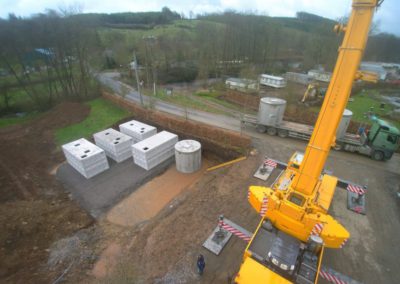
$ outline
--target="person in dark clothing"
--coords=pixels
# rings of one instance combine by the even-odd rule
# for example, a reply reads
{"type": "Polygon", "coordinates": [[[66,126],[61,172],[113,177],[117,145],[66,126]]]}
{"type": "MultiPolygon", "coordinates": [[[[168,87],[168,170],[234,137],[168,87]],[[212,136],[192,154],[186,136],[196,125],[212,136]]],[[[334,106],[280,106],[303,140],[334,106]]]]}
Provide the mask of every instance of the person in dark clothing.
{"type": "Polygon", "coordinates": [[[197,259],[197,266],[199,275],[202,275],[205,267],[205,260],[203,255],[201,254],[200,254],[197,259]]]}

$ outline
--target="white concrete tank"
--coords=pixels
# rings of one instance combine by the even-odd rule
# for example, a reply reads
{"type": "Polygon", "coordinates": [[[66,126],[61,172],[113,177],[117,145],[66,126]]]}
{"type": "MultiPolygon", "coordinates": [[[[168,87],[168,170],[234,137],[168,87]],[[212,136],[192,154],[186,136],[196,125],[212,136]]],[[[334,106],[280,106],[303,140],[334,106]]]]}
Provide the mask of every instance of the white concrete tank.
{"type": "Polygon", "coordinates": [[[286,101],[282,99],[278,98],[268,97],[263,97],[260,101],[258,116],[258,123],[262,125],[273,126],[278,126],[282,121],[286,106],[286,101]]]}
{"type": "Polygon", "coordinates": [[[176,167],[179,172],[184,173],[193,173],[201,168],[201,145],[198,141],[192,140],[183,140],[175,143],[175,155],[176,167]]]}
{"type": "Polygon", "coordinates": [[[337,130],[336,135],[336,139],[340,139],[344,137],[346,133],[351,120],[353,114],[351,110],[345,109],[340,123],[337,130]]]}

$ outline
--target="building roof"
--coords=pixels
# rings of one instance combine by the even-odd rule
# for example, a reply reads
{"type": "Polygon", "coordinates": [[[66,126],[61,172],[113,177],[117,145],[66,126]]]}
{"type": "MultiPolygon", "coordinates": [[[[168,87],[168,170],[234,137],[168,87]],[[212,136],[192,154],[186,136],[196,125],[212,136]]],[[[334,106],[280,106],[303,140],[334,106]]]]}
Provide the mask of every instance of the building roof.
{"type": "Polygon", "coordinates": [[[273,79],[280,80],[284,80],[284,79],[283,77],[275,76],[267,74],[261,74],[261,77],[273,79]]]}

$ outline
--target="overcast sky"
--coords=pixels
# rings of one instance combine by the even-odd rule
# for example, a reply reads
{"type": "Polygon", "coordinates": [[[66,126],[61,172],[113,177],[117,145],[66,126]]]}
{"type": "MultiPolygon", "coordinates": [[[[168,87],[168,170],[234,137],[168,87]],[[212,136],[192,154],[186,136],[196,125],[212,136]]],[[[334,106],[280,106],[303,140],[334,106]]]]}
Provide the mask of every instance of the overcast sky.
{"type": "MultiPolygon", "coordinates": [[[[191,10],[194,14],[209,12],[219,12],[229,9],[233,9],[237,11],[249,11],[272,16],[295,16],[297,11],[304,11],[320,15],[329,18],[336,19],[350,12],[351,0],[184,0],[180,1],[176,0],[85,0],[78,1],[74,0],[0,0],[0,17],[6,18],[9,13],[14,13],[18,16],[28,16],[35,13],[42,12],[47,8],[56,9],[63,7],[74,6],[78,5],[82,8],[83,12],[99,12],[110,13],[114,12],[159,11],[162,7],[167,6],[172,10],[182,13],[188,16],[191,10]]],[[[374,19],[380,22],[380,31],[393,33],[400,36],[400,0],[385,0],[374,19]]]]}

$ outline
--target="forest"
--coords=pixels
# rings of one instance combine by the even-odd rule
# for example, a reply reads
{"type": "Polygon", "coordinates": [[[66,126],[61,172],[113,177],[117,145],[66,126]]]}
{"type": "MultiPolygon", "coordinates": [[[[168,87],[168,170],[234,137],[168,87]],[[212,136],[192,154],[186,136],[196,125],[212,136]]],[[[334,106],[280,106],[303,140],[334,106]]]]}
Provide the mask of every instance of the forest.
{"type": "MultiPolygon", "coordinates": [[[[213,77],[236,76],[255,79],[260,73],[281,74],[291,70],[302,72],[319,66],[330,72],[333,67],[341,37],[332,31],[336,21],[300,11],[294,18],[273,17],[232,11],[200,15],[189,19],[165,7],[159,12],[100,14],[82,14],[75,11],[50,11],[27,18],[22,18],[12,15],[5,19],[0,19],[0,92],[0,113],[24,111],[24,106],[14,102],[27,97],[31,100],[29,104],[40,110],[47,109],[64,98],[82,100],[93,97],[97,92],[97,86],[93,77],[94,73],[107,69],[117,68],[127,70],[135,52],[139,65],[142,69],[145,84],[155,81],[159,83],[180,82],[213,77]]],[[[390,62],[400,62],[400,38],[390,34],[380,33],[375,30],[371,32],[364,60],[390,62]]]]}

